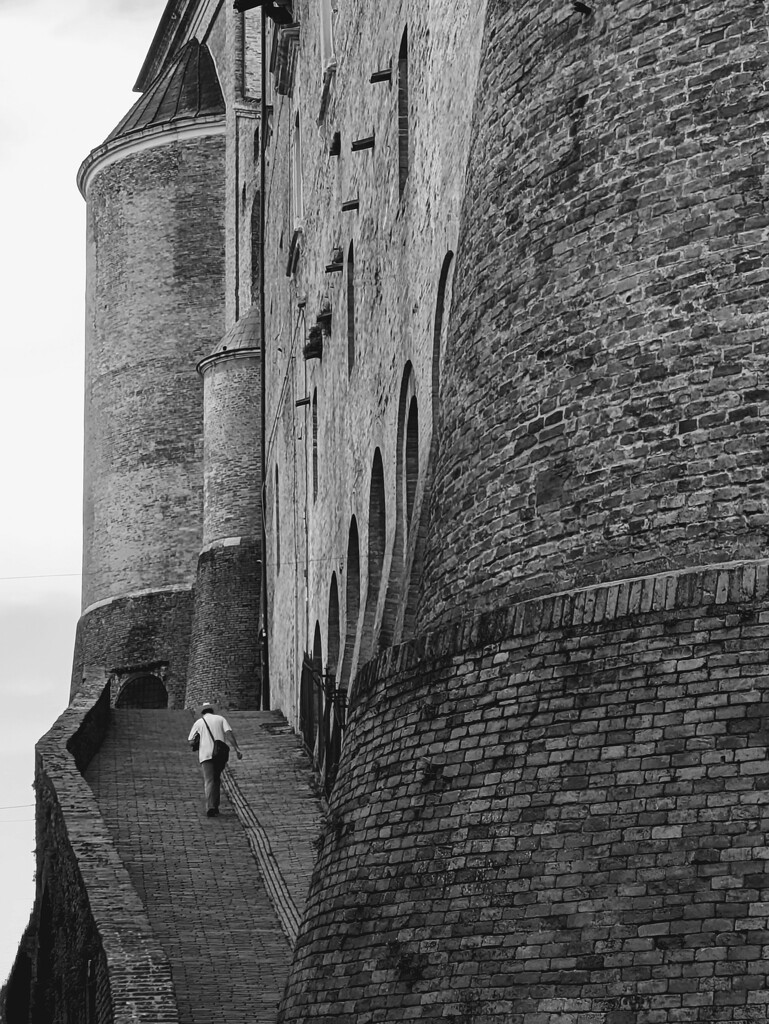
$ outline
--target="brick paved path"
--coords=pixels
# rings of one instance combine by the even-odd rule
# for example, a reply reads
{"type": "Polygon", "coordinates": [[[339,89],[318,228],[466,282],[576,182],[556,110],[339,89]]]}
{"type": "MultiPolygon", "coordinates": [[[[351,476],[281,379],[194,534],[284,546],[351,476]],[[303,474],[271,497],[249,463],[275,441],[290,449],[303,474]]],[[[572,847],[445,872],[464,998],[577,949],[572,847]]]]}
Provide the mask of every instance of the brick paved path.
{"type": "Polygon", "coordinates": [[[233,769],[230,789],[245,823],[241,823],[231,801],[224,794],[219,818],[206,818],[201,773],[186,740],[193,718],[189,711],[114,710],[110,732],[85,774],[133,883],[145,905],[152,927],[171,961],[181,1024],[273,1024],[289,966],[294,912],[301,912],[314,856],[312,841],[318,833],[320,806],[310,787],[309,764],[295,737],[282,728],[280,717],[270,713],[243,713],[227,715],[246,757],[233,769]]]}

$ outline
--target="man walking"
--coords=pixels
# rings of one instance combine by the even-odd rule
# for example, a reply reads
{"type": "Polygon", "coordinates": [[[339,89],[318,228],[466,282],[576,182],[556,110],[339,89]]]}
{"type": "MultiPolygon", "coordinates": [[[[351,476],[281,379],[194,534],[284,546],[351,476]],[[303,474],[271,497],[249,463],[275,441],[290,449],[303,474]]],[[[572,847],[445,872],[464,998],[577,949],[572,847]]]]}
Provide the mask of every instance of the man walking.
{"type": "Polygon", "coordinates": [[[199,753],[199,761],[203,771],[207,812],[207,817],[213,817],[219,814],[220,793],[220,778],[225,764],[213,759],[214,744],[217,739],[233,748],[236,752],[238,759],[242,759],[243,755],[239,748],[237,741],[227,720],[222,716],[215,713],[213,705],[208,701],[204,701],[201,707],[201,716],[195,723],[187,739],[199,753]],[[195,737],[199,737],[199,747],[194,743],[195,737]]]}

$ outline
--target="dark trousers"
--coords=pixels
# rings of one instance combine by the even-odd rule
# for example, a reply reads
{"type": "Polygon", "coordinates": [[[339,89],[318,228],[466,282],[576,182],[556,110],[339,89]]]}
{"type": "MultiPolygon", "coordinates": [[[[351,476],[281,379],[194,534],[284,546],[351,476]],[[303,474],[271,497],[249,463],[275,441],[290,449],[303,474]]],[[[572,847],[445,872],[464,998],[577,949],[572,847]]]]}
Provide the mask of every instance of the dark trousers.
{"type": "Polygon", "coordinates": [[[215,767],[211,759],[201,762],[201,766],[203,770],[206,801],[206,806],[207,810],[214,809],[218,810],[220,801],[220,786],[221,770],[215,767]]]}

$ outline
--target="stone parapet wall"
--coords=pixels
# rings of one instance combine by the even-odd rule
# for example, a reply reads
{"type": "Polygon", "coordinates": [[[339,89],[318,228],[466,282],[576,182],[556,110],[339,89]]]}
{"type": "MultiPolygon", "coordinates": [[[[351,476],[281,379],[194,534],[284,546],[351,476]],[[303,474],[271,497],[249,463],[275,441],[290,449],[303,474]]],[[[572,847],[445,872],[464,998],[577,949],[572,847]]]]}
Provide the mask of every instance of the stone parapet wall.
{"type": "Polygon", "coordinates": [[[769,562],[760,561],[652,576],[536,599],[466,620],[392,649],[364,668],[356,679],[341,766],[280,1020],[324,1019],[339,1024],[358,1024],[413,1019],[515,1024],[671,1024],[765,1020],[769,1014],[766,847],[769,843],[765,806],[769,796],[769,562]]]}
{"type": "MultiPolygon", "coordinates": [[[[108,727],[110,710],[109,687],[90,687],[80,693],[36,747],[36,791],[37,893],[31,921],[22,947],[30,967],[30,1020],[62,1024],[75,1020],[107,1024],[177,1024],[178,1016],[168,960],[154,941],[146,914],[112,842],[91,790],[80,774],[100,744],[108,727]]],[[[8,1016],[8,1024],[28,1024],[27,1018],[8,1016]]]]}
{"type": "Polygon", "coordinates": [[[769,508],[764,482],[767,460],[767,234],[765,137],[769,103],[763,79],[769,50],[769,12],[745,0],[726,7],[715,0],[645,5],[623,0],[609,4],[489,3],[453,287],[453,307],[442,369],[438,456],[420,612],[421,633],[473,608],[490,608],[536,594],[677,567],[763,556],[769,508]]]}

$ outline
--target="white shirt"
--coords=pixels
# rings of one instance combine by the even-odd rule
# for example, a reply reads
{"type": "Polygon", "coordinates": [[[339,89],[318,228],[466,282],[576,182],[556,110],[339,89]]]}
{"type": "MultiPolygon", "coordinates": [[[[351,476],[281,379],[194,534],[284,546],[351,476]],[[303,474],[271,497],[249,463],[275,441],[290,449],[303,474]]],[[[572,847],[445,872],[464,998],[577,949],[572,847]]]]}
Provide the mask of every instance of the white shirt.
{"type": "Polygon", "coordinates": [[[231,731],[229,723],[219,714],[208,713],[195,722],[187,741],[191,742],[195,735],[200,735],[199,758],[200,762],[211,759],[213,754],[213,741],[217,739],[226,742],[225,733],[231,731]]]}

